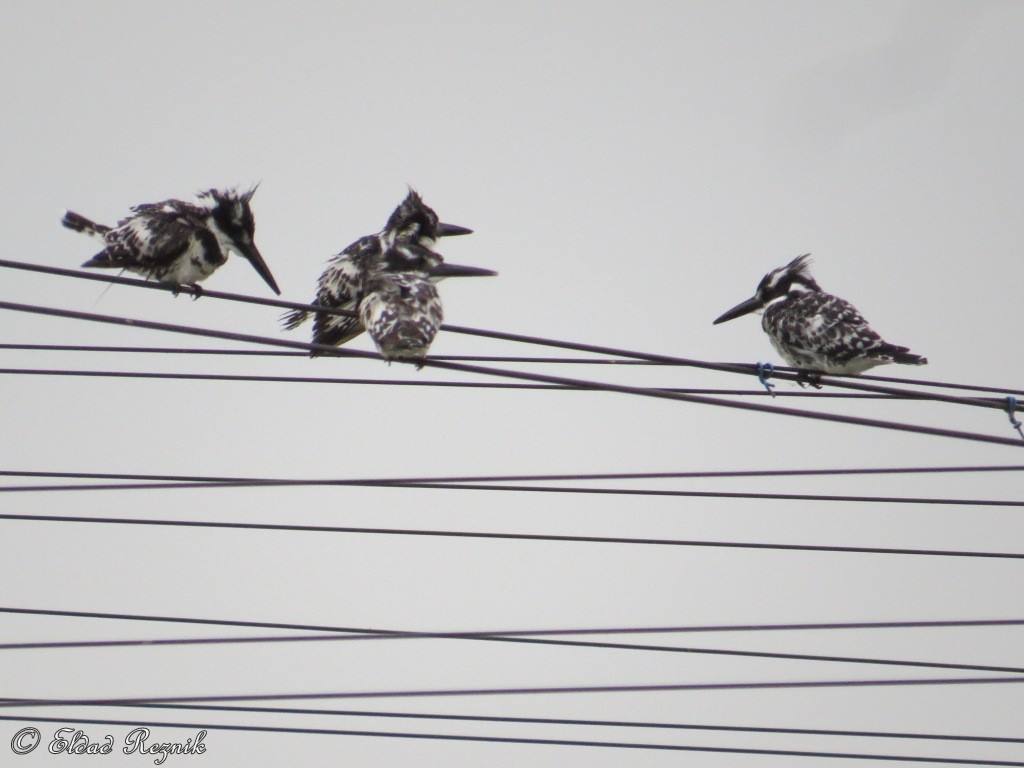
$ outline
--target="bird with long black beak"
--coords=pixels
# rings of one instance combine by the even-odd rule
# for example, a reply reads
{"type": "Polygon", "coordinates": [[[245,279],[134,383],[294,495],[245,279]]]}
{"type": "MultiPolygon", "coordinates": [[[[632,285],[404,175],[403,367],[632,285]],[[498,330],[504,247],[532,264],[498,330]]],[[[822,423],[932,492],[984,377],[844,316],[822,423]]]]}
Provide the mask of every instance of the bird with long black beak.
{"type": "Polygon", "coordinates": [[[716,325],[753,312],[762,311],[762,328],[768,335],[773,346],[789,365],[812,373],[858,374],[878,365],[890,363],[913,365],[927,364],[927,359],[910,352],[908,348],[887,343],[868,324],[853,305],[841,298],[824,292],[809,274],[810,254],[803,254],[784,266],[770,272],[762,278],[754,295],[723,314],[714,321],[716,325]]]}
{"type": "Polygon", "coordinates": [[[497,273],[485,269],[445,263],[440,254],[422,246],[411,244],[396,244],[386,251],[380,268],[374,270],[365,280],[364,291],[358,305],[359,321],[373,339],[379,352],[386,360],[407,359],[421,360],[426,354],[443,321],[443,308],[435,282],[449,277],[492,276],[497,273]]]}
{"type": "Polygon", "coordinates": [[[245,192],[212,189],[199,193],[195,203],[172,199],[157,203],[140,204],[131,208],[132,213],[112,227],[96,223],[72,211],[67,211],[61,221],[65,227],[89,235],[103,244],[105,248],[85,263],[84,267],[121,269],[177,287],[190,286],[198,297],[201,293],[199,284],[225,263],[229,252],[234,251],[247,260],[276,294],[281,294],[278,286],[254,241],[255,224],[250,202],[255,191],[254,187],[245,192]]]}
{"type": "MultiPolygon", "coordinates": [[[[408,248],[431,250],[439,238],[471,234],[471,229],[441,222],[435,212],[425,204],[418,193],[410,189],[406,197],[392,213],[382,231],[358,239],[329,260],[328,265],[318,279],[316,297],[312,303],[332,308],[350,310],[354,315],[344,316],[319,312],[315,314],[313,337],[315,343],[337,346],[346,343],[363,332],[364,327],[356,313],[366,292],[366,280],[381,271],[408,271],[387,267],[387,262],[399,263],[408,248]]],[[[282,323],[286,329],[294,329],[306,321],[312,312],[295,310],[282,315],[282,323]]],[[[435,281],[444,276],[429,276],[435,281]]],[[[439,265],[444,259],[436,254],[439,265]]],[[[323,353],[311,352],[314,357],[323,353]]]]}

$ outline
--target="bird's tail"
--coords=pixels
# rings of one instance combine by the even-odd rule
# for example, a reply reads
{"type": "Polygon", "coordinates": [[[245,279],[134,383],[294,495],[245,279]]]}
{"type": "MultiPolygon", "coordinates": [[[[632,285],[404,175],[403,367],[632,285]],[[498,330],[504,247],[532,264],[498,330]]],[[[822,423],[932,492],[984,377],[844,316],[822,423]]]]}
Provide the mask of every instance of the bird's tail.
{"type": "Polygon", "coordinates": [[[66,211],[61,221],[63,226],[72,230],[86,234],[105,243],[106,241],[106,234],[112,229],[108,226],[96,223],[91,220],[72,211],[66,211]]]}
{"type": "Polygon", "coordinates": [[[914,365],[924,365],[928,364],[927,358],[910,352],[910,348],[892,345],[885,351],[886,356],[890,357],[892,361],[899,364],[914,365]]]}
{"type": "Polygon", "coordinates": [[[287,330],[293,330],[305,322],[309,317],[311,313],[307,311],[299,310],[292,310],[281,315],[280,320],[283,327],[287,330]]]}

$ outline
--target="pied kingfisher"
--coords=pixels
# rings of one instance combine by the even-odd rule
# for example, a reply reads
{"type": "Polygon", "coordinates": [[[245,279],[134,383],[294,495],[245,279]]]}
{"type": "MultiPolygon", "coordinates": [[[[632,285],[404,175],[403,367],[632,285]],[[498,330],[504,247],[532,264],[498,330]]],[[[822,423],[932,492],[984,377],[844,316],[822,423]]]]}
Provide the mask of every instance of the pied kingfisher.
{"type": "MultiPolygon", "coordinates": [[[[365,281],[369,275],[384,267],[386,252],[395,245],[413,245],[430,250],[440,237],[470,234],[472,230],[460,226],[441,223],[435,212],[424,203],[418,193],[410,189],[406,197],[390,216],[383,230],[378,233],[360,238],[329,260],[328,265],[318,280],[316,297],[312,303],[329,307],[357,311],[365,290],[365,281]]],[[[313,342],[336,346],[343,344],[362,333],[364,329],[358,317],[316,313],[313,332],[313,342]]],[[[289,330],[296,328],[308,319],[310,312],[295,310],[282,315],[282,324],[289,330]]],[[[400,251],[395,250],[390,255],[392,260],[401,259],[400,251]]],[[[444,260],[437,254],[438,261],[444,260]]]]}
{"type": "Polygon", "coordinates": [[[105,245],[104,249],[82,265],[86,267],[118,268],[178,287],[187,285],[202,293],[198,283],[208,277],[226,261],[228,252],[233,251],[248,260],[275,293],[280,294],[278,286],[254,242],[254,219],[249,203],[256,187],[245,192],[211,189],[198,194],[196,204],[173,199],[161,202],[134,206],[131,214],[112,227],[98,224],[70,210],[65,213],[61,223],[67,228],[90,235],[105,245]]]}
{"type": "Polygon", "coordinates": [[[379,352],[388,361],[396,359],[423,359],[443,321],[442,304],[434,281],[448,277],[496,275],[493,271],[445,263],[440,254],[420,245],[398,243],[387,248],[380,266],[365,276],[362,296],[358,304],[359,321],[372,337],[379,352]]]}
{"type": "Polygon", "coordinates": [[[887,343],[868,324],[860,314],[849,302],[823,291],[808,272],[810,254],[803,254],[783,267],[770,272],[761,280],[753,297],[731,309],[716,319],[713,324],[725,322],[751,312],[763,310],[762,326],[777,351],[790,366],[817,373],[844,374],[859,374],[875,366],[892,362],[913,365],[927,364],[927,359],[910,352],[908,348],[887,343]]]}

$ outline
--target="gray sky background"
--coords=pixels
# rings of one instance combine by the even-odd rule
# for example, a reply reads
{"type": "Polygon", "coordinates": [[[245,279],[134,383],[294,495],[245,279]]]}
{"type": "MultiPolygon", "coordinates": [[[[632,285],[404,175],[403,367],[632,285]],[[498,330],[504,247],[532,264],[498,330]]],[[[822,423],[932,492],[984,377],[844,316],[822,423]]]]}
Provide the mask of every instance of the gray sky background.
{"type": "MultiPolygon", "coordinates": [[[[288,299],[308,301],[327,257],[381,225],[412,184],[445,220],[474,228],[474,235],[441,243],[447,259],[499,270],[500,278],[443,283],[447,322],[710,360],[779,362],[753,316],[712,328],[715,316],[749,296],[764,273],[810,250],[819,283],[853,302],[887,339],[930,357],[929,367],[874,372],[1022,389],[1019,247],[1023,239],[1024,5],[1010,2],[791,2],[567,3],[4,3],[0,17],[3,257],[74,268],[96,252],[92,242],[59,227],[65,207],[111,224],[133,204],[256,181],[257,242],[288,299]]],[[[85,525],[0,521],[2,606],[428,630],[998,618],[1024,617],[1024,581],[1017,561],[85,525]]],[[[1022,463],[1020,450],[612,394],[4,376],[2,469],[348,478],[559,472],[657,471],[1022,463]]],[[[1002,551],[1018,551],[1024,528],[1018,509],[448,491],[305,489],[3,494],[2,512],[1002,551]]],[[[1,652],[2,696],[62,698],[958,676],[897,668],[656,653],[426,641],[1,652]]],[[[326,702],[330,708],[1012,736],[1024,734],[1024,688],[1015,684],[862,689],[608,694],[326,702]]],[[[213,732],[204,763],[228,766],[311,764],[474,766],[789,765],[797,758],[213,732]]],[[[1024,760],[1020,745],[269,716],[165,712],[142,713],[149,719],[1024,760]]],[[[622,637],[625,642],[1024,666],[1020,628],[622,637]]],[[[4,270],[3,300],[277,336],[277,311],[113,286],[4,270]]],[[[367,361],[4,352],[4,367],[283,374],[405,379],[470,378],[367,361]]],[[[993,475],[647,483],[649,488],[1022,499],[1019,473],[993,475]]],[[[220,346],[217,342],[4,312],[0,342],[220,346]]],[[[940,405],[794,399],[781,404],[1013,437],[1005,413],[940,405]]],[[[232,635],[227,629],[0,615],[2,641],[232,635]]],[[[646,385],[757,388],[751,379],[691,371],[546,366],[544,372],[646,385]]],[[[442,333],[435,354],[545,354],[544,350],[442,333]]],[[[257,274],[235,256],[205,286],[269,297],[257,274]]],[[[101,765],[150,765],[144,757],[80,758],[101,765]]],[[[28,767],[68,763],[37,751],[19,762],[28,767]]],[[[133,718],[132,710],[90,710],[85,716],[133,718]]],[[[0,723],[1,753],[21,723],[0,723]]],[[[161,728],[160,741],[183,740],[193,731],[161,728]]],[[[87,726],[93,737],[128,730],[87,726]]]]}

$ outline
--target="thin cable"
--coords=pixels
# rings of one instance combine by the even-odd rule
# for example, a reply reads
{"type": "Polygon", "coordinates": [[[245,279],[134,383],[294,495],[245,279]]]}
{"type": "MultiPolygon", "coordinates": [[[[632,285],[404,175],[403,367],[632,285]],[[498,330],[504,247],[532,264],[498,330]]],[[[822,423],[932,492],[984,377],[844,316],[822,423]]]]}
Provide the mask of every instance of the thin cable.
{"type": "MultiPolygon", "coordinates": [[[[428,483],[459,483],[569,481],[644,479],[711,479],[734,478],[844,476],[861,475],[975,473],[1002,472],[1024,472],[1024,465],[946,465],[948,466],[805,469],[735,470],[604,473],[583,473],[455,476],[371,479],[364,482],[387,484],[428,483]]],[[[289,478],[269,478],[224,476],[113,473],[0,470],[0,476],[140,481],[193,482],[247,482],[251,481],[288,482],[289,478]]],[[[329,480],[324,482],[341,483],[362,481],[329,480]]]]}
{"type": "MultiPolygon", "coordinates": [[[[258,356],[305,357],[301,352],[192,348],[42,344],[0,343],[0,349],[28,351],[49,351],[180,354],[258,356]]],[[[658,365],[668,367],[682,367],[682,364],[638,359],[610,358],[579,358],[479,355],[441,355],[433,358],[437,360],[472,362],[547,364],[641,366],[658,365]]],[[[993,393],[1003,395],[1013,392],[1012,388],[983,386],[865,374],[855,374],[856,379],[901,384],[993,393]]],[[[774,370],[798,374],[800,369],[774,365],[774,370]]],[[[729,363],[735,367],[751,367],[749,363],[729,363]]],[[[849,375],[833,374],[830,376],[842,379],[849,375]]],[[[1024,395],[1024,391],[1017,391],[1016,395],[1024,395]]],[[[753,368],[756,373],[756,363],[753,368]]]]}
{"type": "Polygon", "coordinates": [[[24,722],[43,722],[135,727],[152,727],[186,728],[192,730],[220,730],[242,732],[287,733],[310,735],[331,735],[493,743],[635,749],[736,754],[871,760],[967,765],[1024,766],[1024,762],[873,754],[785,750],[619,742],[604,742],[556,739],[391,732],[270,726],[236,725],[79,718],[62,718],[31,716],[0,716],[0,720],[24,722]]]}
{"type": "Polygon", "coordinates": [[[197,489],[229,489],[263,487],[364,487],[501,492],[554,493],[691,498],[726,498],[733,499],[811,501],[963,506],[1024,507],[1024,501],[952,498],[799,494],[756,492],[704,491],[512,485],[494,484],[469,484],[434,482],[424,483],[392,481],[326,480],[254,480],[239,481],[159,482],[63,484],[0,486],[0,493],[41,492],[60,492],[197,489]]]}
{"type": "Polygon", "coordinates": [[[236,705],[179,705],[146,704],[130,706],[147,709],[159,709],[276,714],[300,714],[324,716],[362,717],[451,721],[511,723],[628,728],[715,731],[719,732],[854,737],[1001,743],[1024,743],[1024,738],[879,731],[870,731],[752,726],[732,726],[705,724],[529,717],[445,714],[406,712],[277,707],[260,707],[236,705]]]}
{"type": "MultiPolygon", "coordinates": [[[[809,411],[786,407],[719,399],[707,396],[655,391],[643,388],[612,384],[433,360],[428,357],[418,361],[418,365],[477,374],[490,375],[542,383],[600,388],[605,391],[718,406],[743,410],[777,414],[830,422],[851,424],[1010,446],[1020,449],[1024,442],[1010,438],[867,418],[809,411]]],[[[1,309],[169,332],[296,349],[321,351],[333,356],[379,359],[379,355],[348,349],[341,349],[327,345],[299,343],[280,339],[162,323],[7,302],[0,302],[1,309]]]]}
{"type": "Polygon", "coordinates": [[[1024,553],[951,550],[761,543],[694,540],[504,533],[467,531],[324,526],[289,524],[267,524],[263,523],[120,518],[0,513],[0,519],[27,522],[46,522],[153,526],[218,529],[278,531],[312,533],[327,533],[493,539],[569,543],[584,543],[743,549],[885,555],[946,557],[1024,560],[1024,553]]]}
{"type": "Polygon", "coordinates": [[[225,695],[58,699],[0,698],[0,708],[71,706],[113,706],[158,703],[210,703],[252,701],[348,700],[378,698],[413,698],[542,695],[594,693],[639,693],[696,691],[761,690],[929,686],[936,685],[1023,684],[1024,676],[1004,677],[934,678],[835,680],[710,683],[688,683],[570,686],[539,686],[535,687],[390,690],[269,694],[235,694],[225,695]]]}
{"type": "MultiPolygon", "coordinates": [[[[620,650],[708,655],[833,663],[842,663],[967,671],[1024,674],[1024,667],[892,659],[725,649],[600,642],[508,637],[490,639],[514,643],[607,650],[620,650]]],[[[300,642],[334,642],[347,639],[346,635],[334,634],[250,637],[184,638],[133,640],[28,642],[0,644],[0,651],[64,649],[83,649],[196,645],[258,644],[300,642]]]]}
{"type": "Polygon", "coordinates": [[[352,639],[475,639],[491,637],[526,637],[637,634],[717,633],[747,632],[847,630],[1006,627],[1024,626],[1024,618],[854,622],[789,623],[781,624],[683,625],[679,626],[505,630],[490,630],[463,632],[426,632],[387,630],[320,625],[157,615],[10,607],[0,607],[0,613],[55,617],[202,625],[317,632],[333,632],[352,635],[352,639]]]}
{"type": "MultiPolygon", "coordinates": [[[[602,387],[586,386],[569,386],[549,384],[525,384],[502,382],[465,382],[434,380],[401,380],[327,377],[305,377],[273,375],[185,373],[23,368],[0,368],[0,375],[15,375],[170,380],[221,381],[259,383],[285,383],[429,387],[580,391],[603,391],[602,387]]],[[[782,396],[815,399],[849,399],[920,400],[915,396],[856,393],[812,392],[797,391],[777,393],[782,396]]],[[[767,393],[757,390],[706,388],[648,387],[649,391],[657,391],[690,394],[728,396],[760,396],[767,393]]]]}
{"type": "MultiPolygon", "coordinates": [[[[756,375],[756,365],[746,364],[716,363],[572,342],[566,342],[538,337],[450,325],[441,325],[442,330],[481,337],[625,358],[726,372],[756,375]]],[[[173,286],[163,283],[6,260],[0,259],[0,266],[9,268],[87,280],[119,284],[161,291],[197,295],[192,286],[173,286]]],[[[349,317],[356,317],[356,311],[203,289],[202,296],[216,299],[349,317]]],[[[821,377],[821,382],[833,386],[877,392],[900,393],[901,391],[885,387],[878,387],[841,377],[821,377]]],[[[933,394],[920,393],[921,399],[932,399],[991,407],[991,404],[933,394]]],[[[776,378],[797,382],[800,376],[791,369],[780,368],[776,378]]],[[[999,393],[1007,394],[1007,389],[996,389],[999,393]]]]}

